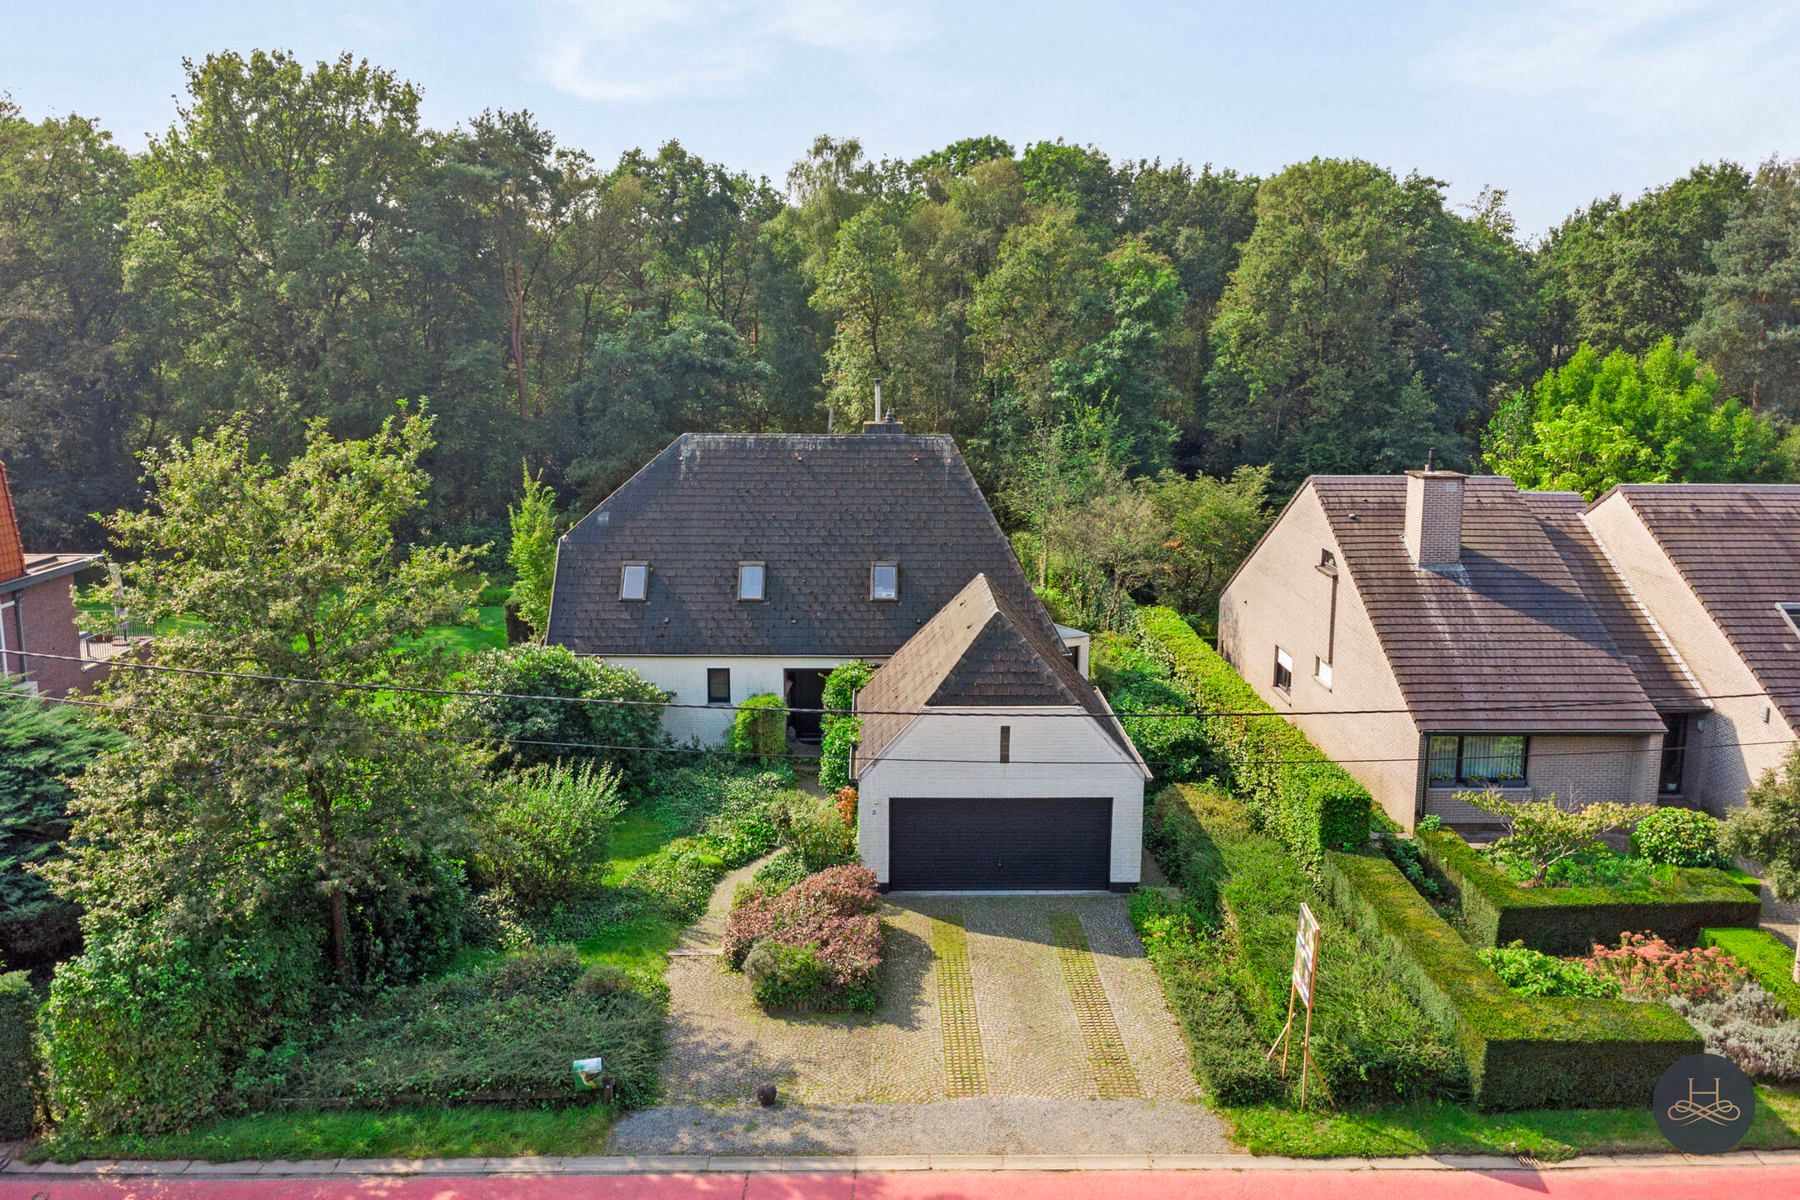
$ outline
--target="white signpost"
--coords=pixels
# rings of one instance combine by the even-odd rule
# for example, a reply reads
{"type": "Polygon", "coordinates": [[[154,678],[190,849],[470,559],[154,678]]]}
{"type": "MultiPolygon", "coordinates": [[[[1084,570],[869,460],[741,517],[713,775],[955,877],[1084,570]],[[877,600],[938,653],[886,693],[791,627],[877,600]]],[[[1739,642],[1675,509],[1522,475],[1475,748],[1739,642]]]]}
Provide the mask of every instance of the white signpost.
{"type": "Polygon", "coordinates": [[[1288,1013],[1283,1029],[1265,1057],[1272,1059],[1277,1049],[1282,1050],[1282,1076],[1286,1077],[1293,1028],[1297,1004],[1304,1004],[1300,1093],[1300,1103],[1304,1108],[1307,1091],[1307,1077],[1309,1072],[1317,1077],[1321,1088],[1329,1096],[1323,1077],[1310,1055],[1310,1030],[1319,945],[1319,926],[1308,904],[1301,903],[1297,928],[1288,1013]]]}

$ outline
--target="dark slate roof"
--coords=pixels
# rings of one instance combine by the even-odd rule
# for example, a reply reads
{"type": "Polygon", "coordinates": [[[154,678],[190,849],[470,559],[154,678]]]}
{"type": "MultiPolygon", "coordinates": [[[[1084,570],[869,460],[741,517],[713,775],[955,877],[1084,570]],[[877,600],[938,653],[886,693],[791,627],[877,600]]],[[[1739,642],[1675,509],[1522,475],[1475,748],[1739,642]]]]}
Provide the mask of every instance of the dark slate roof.
{"type": "Polygon", "coordinates": [[[1588,602],[1598,616],[1647,695],[1662,713],[1703,711],[1709,707],[1702,690],[1602,550],[1583,517],[1588,504],[1577,492],[1521,491],[1520,495],[1538,518],[1588,602]]]}
{"type": "Polygon", "coordinates": [[[853,435],[682,435],[577,524],[561,541],[547,639],[583,653],[607,655],[801,655],[883,657],[895,651],[980,572],[1049,637],[1055,631],[951,438],[885,432],[853,435]],[[870,565],[893,560],[900,566],[900,600],[882,603],[868,599],[870,565]],[[619,600],[621,564],[642,559],[653,567],[646,603],[619,600]],[[734,598],[739,561],[766,562],[766,600],[742,603],[734,598]]]}
{"type": "Polygon", "coordinates": [[[1342,559],[1367,610],[1414,719],[1424,731],[1660,733],[1665,727],[1649,697],[1541,523],[1509,479],[1477,475],[1465,481],[1461,562],[1431,571],[1414,566],[1402,541],[1406,478],[1397,476],[1318,476],[1311,480],[1342,551],[1342,559]]]}
{"type": "Polygon", "coordinates": [[[1128,754],[1136,754],[1096,687],[1070,663],[1061,642],[999,592],[985,575],[978,575],[883,665],[858,694],[856,708],[864,715],[857,762],[872,763],[917,714],[928,708],[996,707],[1026,709],[1051,706],[1084,708],[1128,754]]]}
{"type": "Polygon", "coordinates": [[[1619,485],[1620,492],[1789,723],[1800,725],[1800,637],[1776,604],[1800,602],[1800,485],[1704,484],[1619,485]]]}

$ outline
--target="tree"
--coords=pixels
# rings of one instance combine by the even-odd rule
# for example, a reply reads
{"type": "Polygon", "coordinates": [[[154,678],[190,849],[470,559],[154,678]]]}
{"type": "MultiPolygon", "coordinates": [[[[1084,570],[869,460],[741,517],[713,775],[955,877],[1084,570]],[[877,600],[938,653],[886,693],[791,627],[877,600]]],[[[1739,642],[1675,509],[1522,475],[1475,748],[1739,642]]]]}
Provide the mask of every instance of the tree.
{"type": "Polygon", "coordinates": [[[1458,793],[1457,800],[1499,816],[1507,827],[1507,835],[1494,843],[1495,850],[1519,855],[1531,866],[1533,885],[1545,885],[1550,870],[1560,862],[1580,854],[1607,849],[1600,836],[1612,829],[1631,828],[1657,810],[1655,806],[1615,803],[1563,804],[1554,795],[1532,801],[1512,800],[1495,791],[1458,793]]]}
{"type": "Polygon", "coordinates": [[[81,708],[51,704],[9,682],[0,681],[0,848],[0,956],[12,967],[39,967],[67,956],[80,943],[76,908],[55,896],[34,870],[60,855],[69,830],[69,779],[79,774],[93,756],[117,744],[116,734],[94,723],[81,708]]]}
{"type": "Polygon", "coordinates": [[[509,598],[535,639],[542,639],[546,632],[554,578],[559,521],[555,511],[556,493],[539,478],[533,478],[527,466],[523,471],[522,491],[518,503],[508,509],[511,531],[507,559],[516,574],[509,598]]]}
{"type": "Polygon", "coordinates": [[[1703,277],[1698,315],[1683,340],[1703,358],[1715,366],[1725,391],[1744,398],[1752,410],[1766,411],[1791,420],[1800,416],[1800,161],[1771,161],[1760,169],[1746,199],[1711,245],[1711,272],[1703,277]]]}
{"type": "Polygon", "coordinates": [[[1669,337],[1640,358],[1619,350],[1603,358],[1584,344],[1564,367],[1549,371],[1527,392],[1519,392],[1502,406],[1490,425],[1484,449],[1488,465],[1526,488],[1575,490],[1592,499],[1615,484],[1627,482],[1751,482],[1784,480],[1792,467],[1775,425],[1732,399],[1720,397],[1716,375],[1690,351],[1678,351],[1669,337]]]}
{"type": "Polygon", "coordinates": [[[851,422],[870,412],[874,387],[885,382],[904,349],[903,312],[906,302],[908,265],[903,260],[898,232],[881,206],[867,206],[840,227],[811,302],[815,307],[836,315],[837,333],[827,354],[829,398],[851,422]]]}
{"type": "Polygon", "coordinates": [[[423,505],[427,479],[419,464],[431,444],[431,422],[423,413],[403,413],[363,440],[336,440],[314,421],[301,454],[282,468],[253,452],[244,421],[145,458],[151,506],[105,520],[121,550],[126,604],[160,630],[147,669],[116,668],[103,689],[106,719],[128,740],[97,757],[76,783],[72,848],[49,872],[62,893],[83,906],[89,936],[153,915],[188,930],[243,920],[266,922],[295,913],[318,924],[331,975],[342,986],[367,978],[374,947],[353,945],[353,933],[389,895],[445,886],[418,864],[466,845],[467,819],[484,785],[470,752],[436,735],[438,701],[396,688],[440,688],[450,665],[412,639],[429,625],[470,619],[475,592],[468,548],[396,546],[395,527],[423,505]]]}
{"type": "Polygon", "coordinates": [[[1800,899],[1800,744],[1790,748],[1782,766],[1769,769],[1746,793],[1745,806],[1730,813],[1721,831],[1721,845],[1727,853],[1761,864],[1763,878],[1777,899],[1787,903],[1800,899]]]}
{"type": "Polygon", "coordinates": [[[1230,575],[1245,558],[1274,518],[1267,501],[1269,471],[1267,467],[1239,467],[1227,480],[1200,475],[1189,478],[1168,470],[1144,484],[1162,541],[1161,568],[1154,583],[1160,601],[1184,614],[1192,614],[1209,623],[1216,618],[1219,595],[1230,575]]]}

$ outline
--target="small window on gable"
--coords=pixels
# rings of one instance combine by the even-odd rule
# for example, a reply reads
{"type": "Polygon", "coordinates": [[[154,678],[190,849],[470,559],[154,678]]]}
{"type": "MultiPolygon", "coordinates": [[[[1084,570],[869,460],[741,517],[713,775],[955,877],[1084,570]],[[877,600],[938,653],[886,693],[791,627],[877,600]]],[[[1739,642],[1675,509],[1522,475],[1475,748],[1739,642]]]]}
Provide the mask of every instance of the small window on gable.
{"type": "Polygon", "coordinates": [[[765,597],[766,565],[762,562],[741,562],[738,567],[737,598],[741,601],[762,601],[765,597]]]}
{"type": "Polygon", "coordinates": [[[870,586],[870,599],[876,601],[898,601],[898,564],[893,562],[876,562],[871,565],[870,586]]]}
{"type": "Polygon", "coordinates": [[[1273,675],[1273,686],[1280,691],[1287,692],[1291,691],[1292,683],[1293,662],[1290,654],[1278,646],[1275,651],[1275,661],[1273,675]]]}
{"type": "Polygon", "coordinates": [[[1337,572],[1337,566],[1334,553],[1328,549],[1322,549],[1317,569],[1327,575],[1335,576],[1337,572]]]}
{"type": "Polygon", "coordinates": [[[707,672],[707,703],[712,704],[729,704],[731,699],[731,681],[729,668],[709,668],[707,672]]]}
{"type": "Polygon", "coordinates": [[[1010,763],[1011,736],[1011,727],[1003,724],[999,729],[999,763],[1010,763]]]}
{"type": "Polygon", "coordinates": [[[1800,603],[1792,602],[1779,602],[1776,606],[1786,618],[1790,625],[1795,629],[1796,633],[1800,633],[1800,603]]]}
{"type": "Polygon", "coordinates": [[[620,600],[625,601],[643,601],[647,600],[648,580],[651,566],[645,562],[628,562],[621,565],[620,600]]]}

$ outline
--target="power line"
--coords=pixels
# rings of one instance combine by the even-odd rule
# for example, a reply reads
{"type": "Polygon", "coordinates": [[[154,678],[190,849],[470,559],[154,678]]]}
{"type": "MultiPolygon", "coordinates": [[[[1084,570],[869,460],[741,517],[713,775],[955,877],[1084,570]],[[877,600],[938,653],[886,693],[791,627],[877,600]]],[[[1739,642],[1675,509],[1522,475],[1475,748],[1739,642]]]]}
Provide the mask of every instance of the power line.
{"type": "MultiPolygon", "coordinates": [[[[333,688],[355,691],[404,693],[449,698],[467,698],[675,709],[720,712],[736,710],[732,705],[667,702],[608,697],[563,696],[470,689],[439,688],[416,685],[328,680],[268,673],[185,667],[132,661],[123,657],[106,660],[108,666],[146,672],[333,688]]],[[[1113,714],[1122,721],[1167,718],[1359,717],[1381,715],[1410,715],[1414,710],[1408,707],[1292,710],[1185,709],[1113,714]]],[[[1507,705],[1508,712],[1583,712],[1613,706],[1640,707],[1643,702],[1632,698],[1615,699],[1598,698],[1576,702],[1520,702],[1507,705]]],[[[1016,716],[1090,718],[1087,712],[1046,712],[1036,708],[1013,709],[985,706],[981,712],[941,712],[938,716],[1016,716]]],[[[819,707],[783,706],[787,712],[840,716],[918,716],[915,710],[836,709],[819,707]]],[[[4,653],[24,657],[89,663],[97,661],[83,656],[8,649],[4,653]]],[[[1694,699],[1717,700],[1763,697],[1767,692],[1697,694],[1694,699]]]]}

